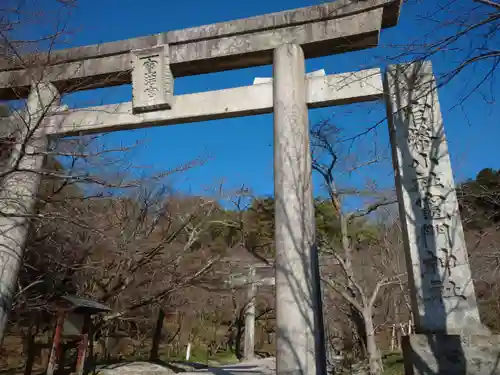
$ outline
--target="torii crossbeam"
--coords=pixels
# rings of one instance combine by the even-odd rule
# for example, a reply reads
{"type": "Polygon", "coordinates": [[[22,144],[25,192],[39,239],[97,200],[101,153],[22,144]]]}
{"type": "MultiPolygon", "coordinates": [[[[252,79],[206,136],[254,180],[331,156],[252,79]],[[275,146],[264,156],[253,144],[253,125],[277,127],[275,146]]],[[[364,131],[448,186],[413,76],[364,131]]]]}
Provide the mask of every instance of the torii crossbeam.
{"type": "Polygon", "coordinates": [[[138,38],[54,51],[48,53],[0,59],[0,99],[16,99],[20,96],[27,96],[32,82],[42,78],[51,82],[62,92],[66,92],[131,83],[132,60],[129,51],[151,48],[160,45],[168,45],[170,50],[170,63],[173,74],[177,77],[271,64],[274,48],[286,43],[300,44],[307,58],[323,56],[377,46],[381,29],[397,25],[401,0],[338,0],[330,3],[237,20],[173,31],[138,38]]]}

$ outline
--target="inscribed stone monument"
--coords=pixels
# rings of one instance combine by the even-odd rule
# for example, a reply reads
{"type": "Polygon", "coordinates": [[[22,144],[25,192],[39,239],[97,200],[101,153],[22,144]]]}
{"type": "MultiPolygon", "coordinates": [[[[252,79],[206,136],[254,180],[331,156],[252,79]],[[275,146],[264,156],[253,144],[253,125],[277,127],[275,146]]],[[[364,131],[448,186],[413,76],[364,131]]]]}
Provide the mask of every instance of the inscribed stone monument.
{"type": "Polygon", "coordinates": [[[173,91],[173,87],[174,79],[170,67],[169,47],[167,43],[155,47],[131,51],[133,68],[132,73],[133,103],[133,109],[134,113],[168,109],[172,109],[173,91]]]}
{"type": "Polygon", "coordinates": [[[392,66],[388,70],[388,87],[390,91],[390,107],[392,112],[391,133],[401,219],[403,223],[412,293],[415,297],[414,303],[415,325],[418,332],[454,332],[458,333],[474,324],[479,325],[479,316],[455,188],[435,83],[430,62],[392,66]]]}
{"type": "Polygon", "coordinates": [[[494,359],[500,355],[500,350],[491,344],[498,341],[481,323],[472,278],[448,150],[431,62],[426,61],[389,67],[386,78],[390,130],[399,206],[402,225],[413,314],[417,334],[404,338],[403,348],[407,374],[496,374],[498,364],[494,359]]]}

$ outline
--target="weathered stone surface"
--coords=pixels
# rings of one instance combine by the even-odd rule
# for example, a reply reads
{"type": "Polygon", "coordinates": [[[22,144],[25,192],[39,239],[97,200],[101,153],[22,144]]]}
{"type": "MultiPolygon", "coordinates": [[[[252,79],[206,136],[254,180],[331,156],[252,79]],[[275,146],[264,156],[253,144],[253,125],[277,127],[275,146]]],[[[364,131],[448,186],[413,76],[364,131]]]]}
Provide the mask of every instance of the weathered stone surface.
{"type": "Polygon", "coordinates": [[[266,29],[274,29],[307,23],[344,17],[378,8],[383,8],[383,13],[384,20],[383,27],[388,27],[396,25],[398,18],[401,1],[397,0],[366,0],[362,2],[350,0],[338,0],[333,2],[297,9],[267,14],[267,15],[251,17],[248,18],[179,30],[166,33],[165,38],[168,43],[182,43],[205,39],[210,39],[223,36],[227,36],[266,29]]]}
{"type": "MultiPolygon", "coordinates": [[[[378,39],[382,21],[382,8],[376,8],[366,12],[333,19],[268,30],[257,31],[250,33],[210,39],[204,39],[187,43],[170,45],[170,57],[171,69],[176,77],[271,64],[273,49],[284,43],[296,43],[303,47],[306,58],[323,56],[347,51],[375,47],[378,43],[378,39]]],[[[56,84],[61,90],[74,91],[130,83],[132,66],[129,52],[50,66],[38,63],[39,70],[13,70],[0,72],[0,99],[17,99],[20,95],[27,94],[31,79],[41,77],[56,84]]]]}
{"type": "Polygon", "coordinates": [[[315,290],[320,281],[315,279],[316,274],[312,268],[318,265],[315,235],[314,209],[312,190],[312,169],[309,142],[309,127],[306,95],[304,55],[299,45],[289,44],[278,47],[275,51],[273,71],[274,101],[274,162],[275,200],[276,286],[276,341],[277,375],[315,375],[323,372],[325,367],[324,349],[319,347],[317,337],[322,328],[318,326],[317,314],[321,314],[321,300],[315,300],[315,290]]]}
{"type": "Polygon", "coordinates": [[[493,375],[500,374],[500,336],[480,335],[430,335],[418,334],[403,337],[403,349],[406,375],[427,375],[431,374],[448,375],[493,375]]]}
{"type": "MultiPolygon", "coordinates": [[[[306,80],[307,78],[320,77],[325,77],[326,73],[324,69],[319,69],[321,70],[314,71],[306,74],[306,80]]],[[[270,77],[256,77],[253,82],[254,85],[259,84],[268,83],[272,83],[272,78],[270,77]]]]}
{"type": "Polygon", "coordinates": [[[132,74],[133,99],[132,104],[134,113],[152,111],[172,108],[174,85],[174,79],[170,67],[169,46],[166,44],[155,47],[132,51],[132,63],[133,67],[132,74]]]}
{"type": "MultiPolygon", "coordinates": [[[[350,49],[353,42],[344,38],[352,37],[362,34],[378,33],[381,29],[382,9],[374,9],[367,12],[335,19],[286,27],[274,30],[256,31],[250,34],[230,36],[219,39],[211,39],[178,45],[172,48],[172,62],[174,63],[188,60],[192,63],[197,60],[213,59],[226,56],[245,54],[259,51],[263,59],[263,64],[272,62],[272,49],[286,43],[300,44],[304,50],[305,56],[310,57],[321,56],[325,53],[332,54],[337,50],[338,52],[350,49]],[[329,42],[328,52],[324,50],[325,46],[321,46],[321,42],[329,42]],[[267,58],[261,53],[268,51],[267,58]],[[308,47],[314,43],[314,48],[308,47]]],[[[364,48],[376,46],[377,42],[370,41],[364,48]]],[[[180,70],[176,66],[174,71],[180,70]]],[[[193,70],[191,74],[198,74],[193,70]]],[[[241,59],[242,55],[237,57],[241,59]]]]}
{"type": "Polygon", "coordinates": [[[236,34],[248,33],[265,29],[273,29],[343,17],[377,8],[383,7],[383,27],[394,26],[397,22],[400,8],[401,0],[369,0],[361,2],[350,0],[337,0],[337,1],[309,7],[285,11],[247,18],[178,30],[148,36],[73,48],[53,51],[48,54],[40,53],[35,55],[23,56],[23,64],[14,57],[8,58],[0,58],[0,70],[10,70],[23,65],[27,62],[34,61],[45,61],[50,65],[121,54],[127,54],[132,50],[153,47],[161,43],[176,44],[187,43],[207,39],[211,39],[232,36],[236,34]]]}
{"type": "Polygon", "coordinates": [[[430,62],[420,62],[415,64],[390,66],[386,78],[390,130],[398,198],[403,231],[414,318],[417,332],[435,332],[458,333],[468,331],[482,333],[486,331],[481,325],[456,195],[454,182],[437,94],[435,81],[430,62]]]}
{"type": "Polygon", "coordinates": [[[42,169],[48,145],[48,140],[44,133],[46,129],[40,126],[40,119],[55,106],[59,106],[60,96],[55,87],[49,83],[39,83],[33,86],[29,97],[27,101],[26,110],[21,113],[22,120],[14,116],[11,129],[15,130],[10,134],[16,141],[8,159],[2,167],[3,176],[0,188],[0,244],[0,343],[2,342],[5,324],[12,304],[12,299],[17,289],[17,279],[22,260],[30,218],[34,211],[42,169]]]}
{"type": "MultiPolygon", "coordinates": [[[[134,129],[164,125],[168,125],[267,113],[271,113],[273,108],[273,88],[271,83],[231,89],[176,96],[173,99],[172,109],[147,113],[133,114],[131,102],[125,103],[92,107],[65,112],[52,116],[48,124],[47,133],[52,134],[74,135],[134,129]]],[[[362,71],[310,78],[306,81],[306,98],[308,106],[312,108],[367,101],[381,98],[383,93],[380,69],[370,69],[362,71]]]]}

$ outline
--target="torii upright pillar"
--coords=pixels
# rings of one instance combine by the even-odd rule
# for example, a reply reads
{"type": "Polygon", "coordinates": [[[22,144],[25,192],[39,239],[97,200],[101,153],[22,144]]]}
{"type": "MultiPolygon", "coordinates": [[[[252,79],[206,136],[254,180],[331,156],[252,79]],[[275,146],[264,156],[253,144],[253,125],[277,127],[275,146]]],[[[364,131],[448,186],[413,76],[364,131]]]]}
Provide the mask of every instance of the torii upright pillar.
{"type": "Polygon", "coordinates": [[[284,44],[274,50],[273,80],[274,122],[274,142],[276,270],[277,366],[277,375],[313,375],[325,373],[324,344],[321,339],[321,305],[317,272],[312,268],[317,266],[316,257],[314,211],[312,189],[312,170],[309,135],[308,109],[306,103],[305,64],[302,48],[294,44],[284,44]]]}
{"type": "Polygon", "coordinates": [[[23,252],[26,241],[30,215],[33,213],[41,177],[40,171],[43,167],[48,141],[41,121],[48,113],[51,108],[59,107],[60,101],[60,96],[55,86],[50,83],[40,82],[32,85],[25,112],[20,116],[13,117],[15,123],[10,123],[13,127],[12,134],[17,139],[4,174],[0,192],[0,210],[2,214],[0,218],[0,346],[3,340],[4,331],[15,291],[17,287],[17,280],[23,256],[23,252]]]}

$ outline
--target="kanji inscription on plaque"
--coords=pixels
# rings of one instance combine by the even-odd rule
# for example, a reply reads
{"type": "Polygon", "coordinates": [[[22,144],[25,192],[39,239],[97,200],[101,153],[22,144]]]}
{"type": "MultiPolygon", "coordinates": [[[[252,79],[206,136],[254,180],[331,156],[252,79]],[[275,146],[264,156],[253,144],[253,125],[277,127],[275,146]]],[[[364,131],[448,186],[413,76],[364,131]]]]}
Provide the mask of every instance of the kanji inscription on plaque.
{"type": "Polygon", "coordinates": [[[172,108],[174,79],[170,67],[169,49],[167,44],[150,48],[132,51],[132,63],[133,109],[134,113],[170,109],[172,108]]]}

